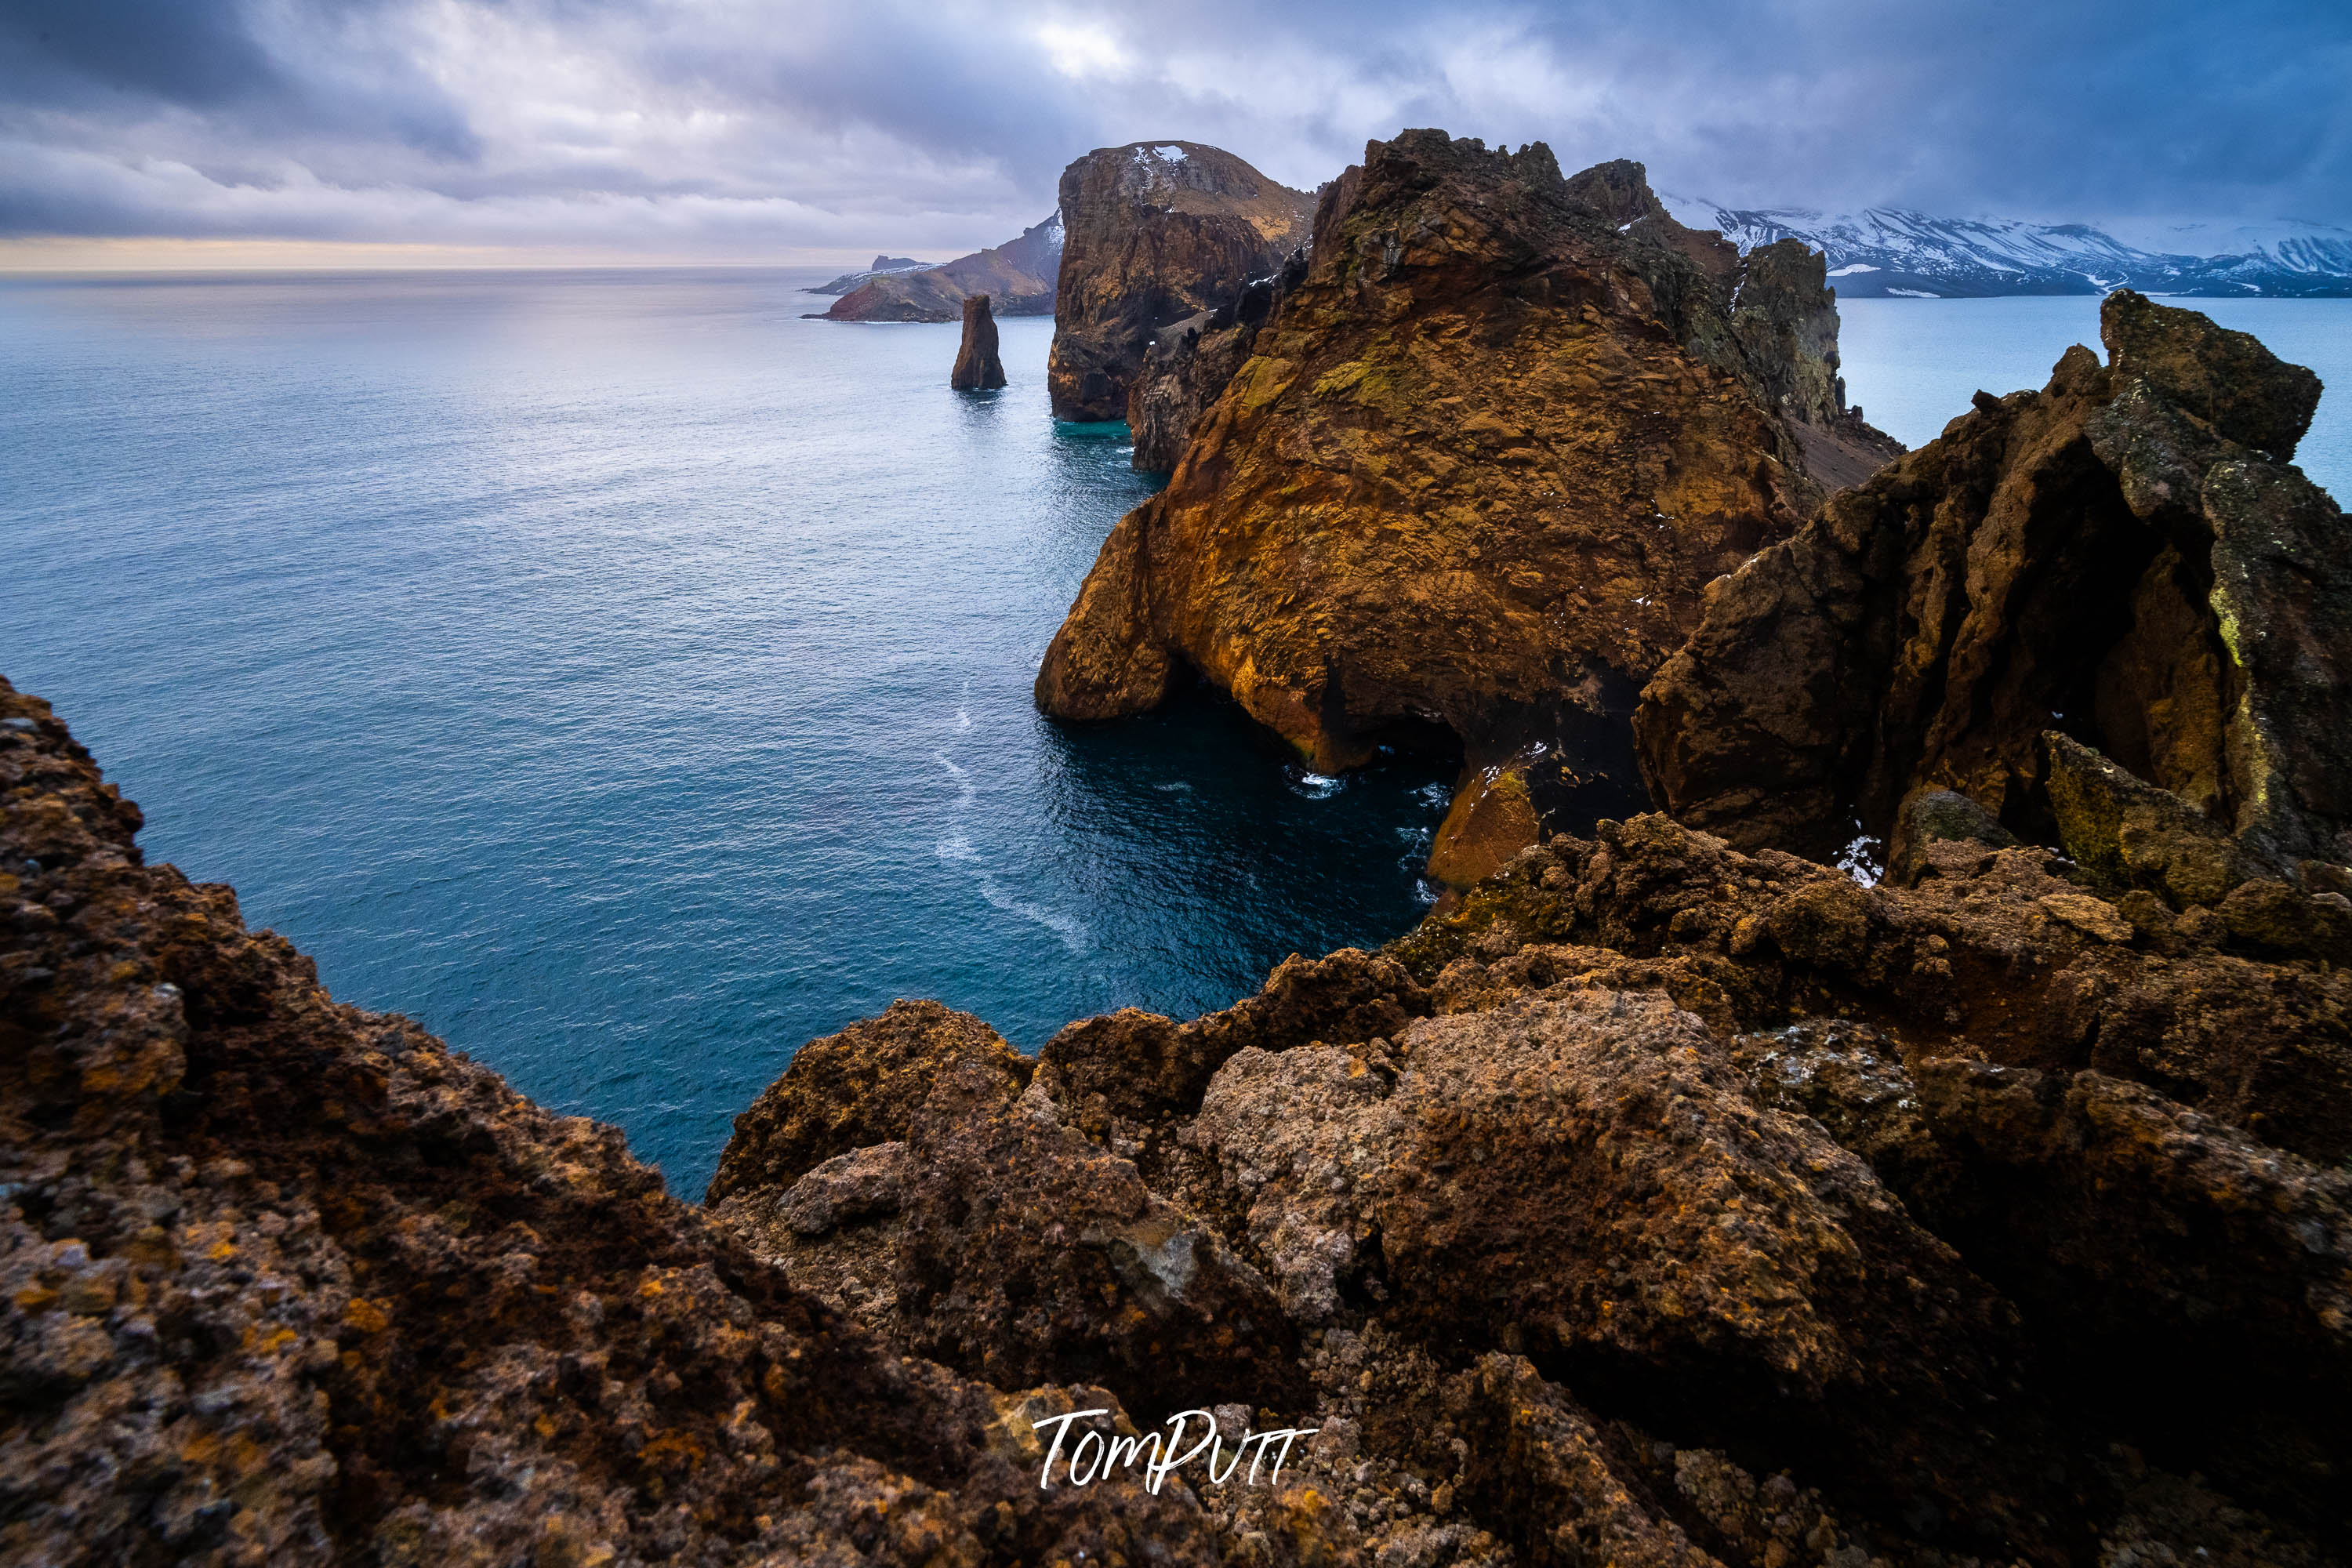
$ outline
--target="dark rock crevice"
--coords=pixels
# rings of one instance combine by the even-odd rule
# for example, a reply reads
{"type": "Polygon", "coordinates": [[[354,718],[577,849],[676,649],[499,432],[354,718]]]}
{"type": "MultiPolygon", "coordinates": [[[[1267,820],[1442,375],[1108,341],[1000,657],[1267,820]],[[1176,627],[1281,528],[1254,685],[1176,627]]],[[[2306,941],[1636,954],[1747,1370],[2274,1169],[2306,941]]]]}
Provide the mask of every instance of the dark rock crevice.
{"type": "Polygon", "coordinates": [[[1831,500],[1798,536],[1764,552],[1713,592],[1705,621],[1646,690],[1637,720],[1644,773],[1656,801],[1683,819],[1737,839],[1827,858],[1853,829],[1896,837],[1903,804],[1919,792],[1948,788],[1977,801],[2021,836],[2054,843],[2062,833],[2041,763],[2041,733],[2055,730],[2095,749],[2220,823],[2276,876],[2352,859],[2344,834],[2347,699],[2336,675],[2352,651],[2352,550],[2333,501],[2284,462],[2317,390],[2311,375],[2198,316],[2116,293],[2102,316],[2111,364],[2070,349],[2043,392],[1986,396],[1937,442],[1831,500]],[[2234,379],[2218,391],[2208,367],[2224,363],[2234,379]],[[2239,443],[2238,435],[2270,442],[2281,456],[2239,443]]]}

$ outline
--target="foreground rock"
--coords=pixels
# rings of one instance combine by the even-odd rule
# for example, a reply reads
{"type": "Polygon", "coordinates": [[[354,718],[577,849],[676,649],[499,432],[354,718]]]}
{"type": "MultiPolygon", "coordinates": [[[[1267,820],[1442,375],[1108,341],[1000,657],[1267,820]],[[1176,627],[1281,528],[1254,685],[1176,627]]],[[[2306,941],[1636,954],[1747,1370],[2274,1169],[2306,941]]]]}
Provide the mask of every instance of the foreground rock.
{"type": "Polygon", "coordinates": [[[962,304],[963,329],[960,349],[950,374],[950,387],[956,390],[986,390],[1004,387],[1006,379],[998,353],[998,336],[988,294],[978,294],[967,298],[962,304]]]}
{"type": "Polygon", "coordinates": [[[1196,142],[1171,142],[1098,149],[1069,165],[1060,180],[1060,211],[1067,231],[1055,305],[1056,329],[1048,367],[1048,393],[1055,417],[1076,422],[1129,419],[1131,386],[1154,341],[1166,329],[1200,314],[1235,307],[1251,281],[1277,274],[1286,258],[1307,241],[1314,198],[1279,184],[1229,153],[1196,142]]]}
{"type": "MultiPolygon", "coordinates": [[[[1323,195],[1310,260],[1263,328],[1187,323],[1190,361],[1221,373],[1238,347],[1251,356],[1192,432],[1167,490],[1118,523],[1039,670],[1036,700],[1048,715],[1094,721],[1150,709],[1197,672],[1328,773],[1362,763],[1388,743],[1461,747],[1466,767],[1431,865],[1445,880],[1466,885],[1532,840],[1546,821],[1643,805],[1626,725],[1639,686],[1699,622],[1703,586],[1792,531],[1819,494],[1795,429],[1836,409],[1832,302],[1818,273],[1777,252],[1744,264],[1728,244],[1675,226],[1632,164],[1609,164],[1566,180],[1540,144],[1514,154],[1420,131],[1381,144],[1323,195]],[[1752,269],[1758,302],[1736,312],[1731,301],[1752,269]]],[[[1192,405],[1181,380],[1143,427],[1164,456],[1192,405]]]]}
{"type": "MultiPolygon", "coordinates": [[[[1202,1402],[1276,1366],[1216,1370],[1216,1324],[1244,1319],[1299,1367],[1232,1396],[1234,1422],[1320,1428],[1281,1487],[1213,1489],[1204,1500],[1241,1561],[1956,1564],[2151,1561],[2317,1563],[2352,1531],[2336,1479],[2351,1456],[2334,1414],[2352,1384],[2352,991],[2340,966],[2277,951],[2145,897],[2119,908],[2084,890],[2047,849],[1926,838],[1916,888],[1877,890],[1779,851],[1752,856],[1653,816],[1530,850],[1387,952],[1286,962],[1257,997],[1187,1024],[1131,1011],[1073,1024],[1046,1047],[1024,1086],[979,1025],[908,1004],[787,1070],[771,1098],[854,1109],[796,1117],[894,1139],[724,1198],[720,1218],[897,1341],[971,1365],[1081,1369],[1136,1409],[1202,1402]],[[1178,1238],[1193,1271],[1147,1262],[1157,1237],[1178,1238]]],[[[773,1144],[772,1119],[747,1121],[729,1159],[773,1144]]]]}
{"type": "Polygon", "coordinates": [[[2056,731],[2222,828],[2253,867],[2296,879],[2352,859],[2352,539],[2334,501],[2287,462],[2316,405],[2317,378],[2200,316],[2118,291],[2102,308],[2107,365],[2079,346],[2062,358],[2046,390],[1979,400],[1940,439],[1832,500],[1804,531],[1743,567],[1711,595],[1705,622],[1645,692],[1638,720],[1643,772],[1658,802],[1679,817],[1738,839],[1823,858],[1856,836],[1887,837],[1907,795],[1940,787],[1972,798],[2019,836],[2053,843],[2062,831],[2042,733],[2056,731]]]}
{"type": "Polygon", "coordinates": [[[1916,886],[1879,889],[1775,850],[1751,856],[1654,816],[1529,850],[1389,952],[1291,960],[1234,1009],[1185,1023],[1130,1011],[1071,1025],[1030,1065],[977,1019],[915,1002],[806,1047],[739,1123],[703,1213],[671,1201],[608,1128],[545,1113],[404,1020],[334,1005],[290,947],[240,925],[231,894],[140,863],[138,821],[40,704],[0,686],[0,1541],[11,1561],[112,1562],[1587,1563],[1922,1568],[2199,1562],[2315,1568],[2351,1537],[2341,1407],[2352,1392],[2352,970],[2279,945],[2335,905],[2259,878],[2182,915],[2149,889],[2095,897],[2048,850],[1986,844],[1948,805],[1926,813],[1916,886]],[[1185,1406],[1211,1411],[1221,1433],[1313,1427],[1279,1478],[1039,1484],[1038,1421],[1088,1409],[1099,1435],[1185,1406]]]}
{"type": "Polygon", "coordinates": [[[992,298],[996,314],[1016,316],[1053,314],[1063,246],[1063,222],[1058,213],[1024,231],[1016,239],[935,267],[880,271],[844,293],[824,314],[824,319],[838,321],[918,322],[943,322],[959,320],[965,299],[979,293],[992,298]]]}
{"type": "Polygon", "coordinates": [[[1220,1561],[1198,1504],[1127,1482],[1040,1492],[1036,1415],[1107,1404],[1096,1388],[1007,1394],[901,1354],[805,1293],[700,1212],[671,1199],[611,1128],[544,1111],[405,1019],[335,1005],[287,942],[242,925],[232,892],[143,864],[131,837],[141,823],[38,701],[0,690],[0,1559],[46,1564],[891,1562],[1220,1561]]]}

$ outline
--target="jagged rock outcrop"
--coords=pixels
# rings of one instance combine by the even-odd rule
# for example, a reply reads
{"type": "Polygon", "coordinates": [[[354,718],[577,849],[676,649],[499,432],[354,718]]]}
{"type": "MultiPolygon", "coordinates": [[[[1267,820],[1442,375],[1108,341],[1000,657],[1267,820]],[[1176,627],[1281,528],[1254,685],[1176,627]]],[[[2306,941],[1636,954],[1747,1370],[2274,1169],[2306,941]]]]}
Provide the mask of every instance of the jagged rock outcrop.
{"type": "Polygon", "coordinates": [[[1168,1563],[1948,1568],[2169,1562],[2318,1568],[2352,1536],[2341,1409],[2352,1382],[2352,969],[2293,943],[2352,908],[2258,878],[2182,914],[2144,886],[2105,900],[2047,849],[1988,844],[1982,817],[1922,797],[1916,885],[1877,889],[1777,850],[1748,855],[1654,815],[1532,848],[1390,950],[1287,961],[1256,996],[1189,1024],[1131,1011],[1071,1025],[1031,1068],[978,1019],[912,1002],[805,1047],[741,1120],[705,1212],[671,1201],[610,1129],[540,1110],[406,1021],[335,1005],[281,939],[244,930],[230,894],[140,862],[138,821],[38,701],[0,689],[0,1549],[24,1561],[1168,1563]],[[1180,1404],[1211,1409],[1220,1432],[1312,1427],[1280,1478],[1039,1484],[1038,1421],[1090,1409],[1115,1433],[1180,1404]]]}
{"type": "Polygon", "coordinates": [[[1064,225],[1058,213],[1025,230],[1015,239],[936,267],[879,272],[845,292],[822,316],[828,321],[942,322],[959,320],[966,298],[982,293],[992,298],[995,313],[1011,317],[1053,314],[1063,247],[1064,225]]]}
{"type": "Polygon", "coordinates": [[[232,891],[143,863],[132,837],[141,822],[41,702],[0,686],[0,1559],[45,1564],[637,1563],[1222,1561],[1198,1503],[1128,1479],[1041,1492],[1035,1417],[1110,1403],[1102,1389],[1000,1391],[898,1352],[755,1258],[730,1230],[668,1195],[613,1128],[542,1110],[406,1019],[335,1004],[282,938],[245,929],[232,891]]]}
{"type": "Polygon", "coordinates": [[[2351,1454],[2331,1413],[2352,1384],[2352,994],[2344,969],[2137,896],[2115,906],[2085,890],[2047,849],[1985,843],[1982,816],[1927,802],[1916,887],[1879,889],[1775,850],[1749,857],[1654,815],[1532,849],[1389,951],[1286,962],[1259,996],[1189,1024],[1130,1011],[1071,1025],[1046,1047],[1025,1089],[990,1068],[969,1111],[949,1065],[927,1110],[930,1154],[891,1142],[725,1202],[721,1217],[830,1290],[861,1271],[882,1332],[922,1343],[909,1282],[953,1257],[950,1320],[1006,1352],[1068,1358],[1137,1405],[1149,1347],[1187,1344],[1122,1281],[1034,1283],[1104,1245],[1098,1179],[1141,1184],[1116,1211],[1165,1213],[1232,1279],[1261,1281],[1304,1363],[1256,1419],[1320,1429],[1280,1489],[1226,1488],[1205,1498],[1226,1541],[1265,1540],[1276,1561],[1806,1563],[2105,1563],[2126,1540],[2141,1557],[2315,1563],[2352,1526],[2330,1481],[2351,1454]],[[942,1224],[962,1239],[947,1248],[912,1237],[942,1224]],[[1066,1255],[1044,1260],[1029,1236],[1059,1237],[1066,1255]],[[982,1235],[965,1215],[1020,1216],[982,1235]]]}
{"type": "Polygon", "coordinates": [[[1986,395],[1937,441],[1830,500],[1817,519],[1712,591],[1705,621],[1646,690],[1637,720],[1643,772],[1658,803],[1682,819],[1741,841],[1823,857],[1859,835],[1885,837],[1913,790],[1947,787],[1975,799],[2023,837],[2053,842],[2059,829],[2040,737],[2056,730],[2221,826],[2271,875],[2306,878],[2351,859],[2352,778],[2352,542],[2336,503],[2287,462],[2318,398],[2317,378],[2202,317],[2118,291],[2102,308],[2107,365],[2079,345],[2062,358],[2044,391],[1986,395]]]}
{"type": "Polygon", "coordinates": [[[1067,230],[1055,303],[1055,332],[1048,366],[1048,395],[1055,418],[1101,422],[1129,417],[1130,389],[1148,351],[1163,330],[1206,311],[1236,308],[1251,281],[1272,277],[1308,237],[1314,198],[1283,186],[1229,153],[1195,142],[1169,141],[1099,149],[1071,163],[1060,180],[1060,213],[1067,230]]]}
{"type": "Polygon", "coordinates": [[[998,353],[998,335],[988,294],[977,294],[966,298],[962,303],[963,330],[959,352],[951,370],[950,387],[957,390],[987,390],[1003,387],[1007,382],[998,353]]]}
{"type": "Polygon", "coordinates": [[[1783,360],[1819,349],[1819,332],[1771,330],[1789,311],[1731,308],[1743,264],[1727,244],[1674,226],[1630,163],[1564,178],[1540,144],[1514,154],[1419,131],[1380,144],[1323,195],[1310,260],[1194,435],[1166,490],[1118,524],[1039,671],[1036,700],[1050,716],[1093,721],[1150,709],[1197,671],[1328,773],[1364,763],[1383,743],[1459,744],[1466,764],[1454,810],[1437,837],[1432,869],[1458,886],[1476,879],[1556,821],[1643,805],[1626,722],[1640,685],[1699,622],[1704,585],[1794,529],[1817,498],[1793,420],[1818,408],[1826,361],[1801,371],[1783,360]]]}

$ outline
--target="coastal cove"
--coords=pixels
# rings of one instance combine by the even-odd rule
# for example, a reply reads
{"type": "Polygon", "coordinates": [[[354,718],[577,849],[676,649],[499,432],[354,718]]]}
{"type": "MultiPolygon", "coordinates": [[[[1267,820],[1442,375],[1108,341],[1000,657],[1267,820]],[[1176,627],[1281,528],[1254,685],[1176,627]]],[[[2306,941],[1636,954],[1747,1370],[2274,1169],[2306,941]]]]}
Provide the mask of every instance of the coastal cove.
{"type": "MultiPolygon", "coordinates": [[[[1307,774],[1226,706],[1205,700],[1103,729],[1059,730],[1030,706],[1035,665],[1112,521],[1150,488],[1129,469],[1123,427],[1055,426],[1045,408],[1045,320],[1000,321],[1007,389],[970,397],[947,390],[954,326],[851,326],[799,320],[825,269],[26,280],[0,287],[0,365],[21,395],[0,416],[1,518],[18,548],[0,616],[13,679],[50,698],[149,816],[148,856],[236,886],[249,922],[287,932],[339,998],[410,1014],[549,1106],[616,1121],[678,1193],[699,1192],[729,1126],[801,1043],[905,996],[940,996],[1032,1050],[1066,1020],[1133,1004],[1183,1017],[1246,995],[1282,956],[1396,937],[1427,907],[1419,868],[1453,780],[1445,765],[1410,760],[1339,782],[1307,774]]],[[[2096,300],[1859,301],[1844,311],[1849,395],[1915,445],[1966,408],[1969,390],[2039,384],[2067,342],[2095,341],[2096,300]]],[[[2196,303],[2352,389],[2352,301],[2196,303]]],[[[2352,425],[2340,390],[2324,401],[2301,460],[2320,484],[2352,491],[2352,425]]]]}

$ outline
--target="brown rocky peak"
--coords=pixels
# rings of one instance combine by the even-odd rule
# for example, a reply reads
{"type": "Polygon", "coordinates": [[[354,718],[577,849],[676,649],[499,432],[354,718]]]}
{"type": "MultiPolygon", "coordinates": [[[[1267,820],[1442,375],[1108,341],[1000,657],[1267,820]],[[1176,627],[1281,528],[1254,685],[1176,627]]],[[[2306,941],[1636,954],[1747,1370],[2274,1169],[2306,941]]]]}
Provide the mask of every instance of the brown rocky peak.
{"type": "MultiPolygon", "coordinates": [[[[1377,143],[1321,196],[1312,251],[1222,394],[1195,420],[1167,490],[1119,523],[1039,672],[1039,705],[1055,717],[1097,720],[1148,709],[1197,670],[1326,771],[1359,765],[1396,742],[1461,747],[1464,787],[1432,863],[1449,881],[1471,881],[1534,837],[1543,819],[1580,820],[1643,805],[1626,727],[1634,691],[1699,621],[1703,586],[1794,526],[1818,498],[1794,433],[1797,405],[1774,389],[1830,386],[1830,374],[1759,363],[1769,354],[1833,346],[1834,310],[1826,332],[1742,331],[1724,280],[1694,258],[1730,254],[1666,218],[1633,163],[1565,179],[1541,143],[1511,152],[1427,130],[1377,143]],[[1618,211],[1652,213],[1628,232],[1618,211]]],[[[1203,330],[1200,357],[1232,350],[1203,330]]]]}
{"type": "MultiPolygon", "coordinates": [[[[1645,692],[1638,719],[1643,769],[1657,800],[1679,817],[1735,840],[1825,857],[1856,837],[1886,837],[1915,792],[1948,788],[1978,802],[2017,835],[2045,843],[2084,836],[2088,783],[2056,788],[2045,731],[2077,742],[2232,835],[2252,864],[2305,879],[2352,859],[2352,545],[2335,501],[2282,459],[2303,433],[2320,389],[2316,377],[2198,315],[2119,291],[2102,311],[2109,364],[2078,345],[2061,358],[2045,390],[1988,395],[1935,442],[1835,497],[1798,536],[1760,554],[1711,595],[1706,620],[1645,692]]],[[[2177,842],[2191,883],[2227,892],[2207,864],[2237,863],[2142,811],[2143,886],[2165,887],[2177,842]]],[[[2130,792],[2109,782],[2094,793],[2119,800],[2130,792]]]]}
{"type": "Polygon", "coordinates": [[[1312,197],[1279,184],[1229,153],[1198,143],[1169,141],[1097,150],[1071,164],[1061,178],[1060,197],[1066,237],[1056,295],[1056,333],[1049,363],[1049,394],[1056,418],[1087,421],[1127,418],[1130,387],[1159,331],[1199,313],[1233,305],[1253,279],[1270,276],[1307,238],[1312,197]]]}
{"type": "Polygon", "coordinates": [[[1590,167],[1566,181],[1570,195],[1622,228],[1644,220],[1674,222],[1647,183],[1645,165],[1632,160],[1612,160],[1590,167]]]}
{"type": "Polygon", "coordinates": [[[2322,392],[2320,378],[2309,369],[2280,361],[2252,335],[2222,328],[2198,312],[2158,304],[2129,289],[2111,293],[2102,305],[2101,332],[2117,374],[2144,379],[2176,406],[2212,426],[2219,436],[2290,460],[2315,412],[2322,392]]]}
{"type": "Polygon", "coordinates": [[[1007,383],[998,353],[998,334],[988,294],[968,296],[962,302],[962,339],[950,375],[950,387],[957,390],[987,390],[1003,387],[1007,383]]]}

